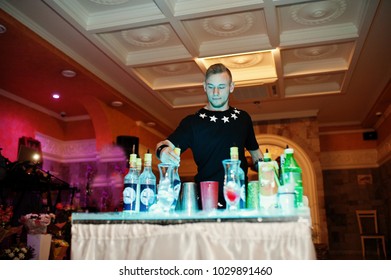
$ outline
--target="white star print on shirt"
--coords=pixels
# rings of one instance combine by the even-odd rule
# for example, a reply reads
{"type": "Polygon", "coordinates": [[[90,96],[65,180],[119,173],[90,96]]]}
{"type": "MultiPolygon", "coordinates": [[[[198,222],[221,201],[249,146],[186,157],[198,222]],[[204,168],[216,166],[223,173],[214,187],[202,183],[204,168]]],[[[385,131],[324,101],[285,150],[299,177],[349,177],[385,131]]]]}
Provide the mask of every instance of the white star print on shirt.
{"type": "Polygon", "coordinates": [[[211,121],[216,122],[217,119],[214,115],[210,117],[210,121],[213,122],[211,121]]]}
{"type": "Polygon", "coordinates": [[[217,122],[221,120],[224,123],[229,123],[230,121],[230,119],[237,120],[239,117],[240,112],[238,109],[234,108],[233,109],[233,113],[230,114],[230,116],[224,116],[221,118],[220,119],[218,118],[214,115],[211,116],[204,112],[198,114],[199,117],[203,119],[205,119],[209,118],[210,120],[208,121],[217,123],[217,122]]]}

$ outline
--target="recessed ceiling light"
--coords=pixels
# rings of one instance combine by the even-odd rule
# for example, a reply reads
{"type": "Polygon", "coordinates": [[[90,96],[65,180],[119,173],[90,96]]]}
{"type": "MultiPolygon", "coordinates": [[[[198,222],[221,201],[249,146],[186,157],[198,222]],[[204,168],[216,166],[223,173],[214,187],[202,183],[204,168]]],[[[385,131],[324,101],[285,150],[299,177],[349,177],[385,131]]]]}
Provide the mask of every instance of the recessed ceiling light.
{"type": "Polygon", "coordinates": [[[65,77],[70,78],[71,78],[76,76],[76,72],[72,70],[66,70],[68,69],[64,70],[60,73],[65,77]]]}
{"type": "Polygon", "coordinates": [[[124,104],[120,101],[114,101],[110,103],[112,104],[111,105],[114,107],[120,107],[124,104]]]}
{"type": "Polygon", "coordinates": [[[0,34],[2,34],[6,32],[7,30],[7,29],[4,25],[0,24],[0,34]]]}
{"type": "Polygon", "coordinates": [[[59,99],[60,98],[60,94],[56,92],[52,94],[52,97],[55,99],[59,99]]]}
{"type": "Polygon", "coordinates": [[[151,121],[152,122],[148,122],[145,124],[149,127],[153,127],[156,126],[156,123],[151,121]]]}

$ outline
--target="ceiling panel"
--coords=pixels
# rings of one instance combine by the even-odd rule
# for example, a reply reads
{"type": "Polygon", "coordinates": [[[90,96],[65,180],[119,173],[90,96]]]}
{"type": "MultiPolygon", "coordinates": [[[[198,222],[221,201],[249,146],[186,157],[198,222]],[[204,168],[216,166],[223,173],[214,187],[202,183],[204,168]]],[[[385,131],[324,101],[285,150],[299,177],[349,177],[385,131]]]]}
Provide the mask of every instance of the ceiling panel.
{"type": "MultiPolygon", "coordinates": [[[[122,98],[141,108],[147,107],[152,119],[156,119],[173,129],[181,118],[206,102],[202,84],[205,71],[210,65],[220,62],[226,64],[232,71],[236,88],[231,100],[233,105],[242,103],[254,118],[265,119],[272,111],[283,118],[287,108],[293,108],[301,116],[303,112],[318,112],[318,120],[324,123],[335,122],[336,115],[324,108],[325,100],[336,103],[334,110],[341,110],[341,122],[359,123],[370,109],[389,80],[390,72],[387,64],[382,64],[390,55],[386,44],[381,44],[375,53],[367,49],[366,45],[376,46],[376,39],[389,42],[389,38],[370,37],[371,32],[376,33],[386,29],[385,22],[391,27],[387,14],[391,5],[385,0],[337,0],[319,1],[297,0],[213,0],[68,0],[16,1],[6,0],[0,2],[0,7],[50,43],[122,94],[122,98]],[[380,66],[385,75],[368,78],[366,87],[360,86],[361,77],[371,66],[372,72],[380,66]],[[348,90],[352,88],[372,88],[378,84],[377,96],[348,90]],[[347,116],[344,108],[353,98],[359,108],[347,116]],[[377,65],[356,65],[365,58],[369,61],[378,61],[377,65]],[[267,104],[264,117],[260,111],[263,103],[267,104]]],[[[22,90],[3,81],[2,88],[21,95],[22,90]]],[[[118,96],[105,96],[105,102],[118,96]]],[[[43,100],[41,105],[49,106],[43,100]]],[[[146,117],[141,121],[149,122],[146,117]]],[[[76,100],[78,96],[69,99],[76,100]]]]}

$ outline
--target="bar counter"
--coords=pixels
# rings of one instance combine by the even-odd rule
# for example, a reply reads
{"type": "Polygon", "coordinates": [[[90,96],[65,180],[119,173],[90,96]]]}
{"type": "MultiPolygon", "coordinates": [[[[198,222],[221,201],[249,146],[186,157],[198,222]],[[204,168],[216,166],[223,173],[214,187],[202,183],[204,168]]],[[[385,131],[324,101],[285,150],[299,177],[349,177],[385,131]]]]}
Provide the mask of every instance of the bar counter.
{"type": "Polygon", "coordinates": [[[251,210],[241,210],[234,212],[219,210],[211,212],[200,211],[191,215],[185,212],[163,213],[132,213],[120,212],[98,213],[72,213],[72,237],[71,260],[152,260],[157,259],[202,260],[289,259],[315,259],[316,255],[311,236],[311,221],[309,208],[305,207],[287,212],[279,209],[255,211],[251,210]]]}

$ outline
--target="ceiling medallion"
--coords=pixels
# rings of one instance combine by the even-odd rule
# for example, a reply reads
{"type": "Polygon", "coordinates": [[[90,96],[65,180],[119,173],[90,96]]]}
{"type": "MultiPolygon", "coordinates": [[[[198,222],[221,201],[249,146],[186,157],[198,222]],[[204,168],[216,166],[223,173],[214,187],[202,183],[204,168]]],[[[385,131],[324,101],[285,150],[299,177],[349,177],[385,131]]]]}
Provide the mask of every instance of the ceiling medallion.
{"type": "Polygon", "coordinates": [[[96,4],[105,5],[118,5],[123,4],[129,2],[129,0],[90,0],[90,2],[92,2],[96,4]]]}
{"type": "Polygon", "coordinates": [[[136,29],[123,31],[121,33],[122,37],[129,43],[135,46],[142,47],[153,47],[162,45],[168,41],[170,37],[170,30],[166,26],[160,25],[161,26],[156,26],[136,29]]]}
{"type": "Polygon", "coordinates": [[[175,64],[169,64],[165,65],[157,66],[152,67],[153,70],[158,73],[165,75],[171,75],[184,74],[190,71],[191,67],[190,64],[186,63],[179,63],[175,64]]]}
{"type": "Polygon", "coordinates": [[[330,75],[318,75],[316,76],[311,76],[307,77],[295,78],[294,81],[299,84],[308,84],[319,83],[327,81],[330,79],[330,75]]]}
{"type": "Polygon", "coordinates": [[[260,63],[263,59],[263,53],[257,53],[255,54],[249,54],[233,56],[224,57],[221,59],[223,64],[227,65],[227,67],[232,68],[238,68],[251,67],[256,65],[260,63]]]}
{"type": "Polygon", "coordinates": [[[222,37],[235,36],[245,32],[250,29],[253,25],[254,21],[254,17],[252,13],[245,13],[243,14],[226,15],[210,18],[204,19],[202,26],[203,25],[204,30],[213,35],[222,37]]]}
{"type": "Polygon", "coordinates": [[[311,47],[299,49],[294,50],[294,54],[297,58],[309,60],[318,59],[324,58],[329,56],[336,52],[338,50],[338,46],[336,45],[331,45],[329,46],[321,46],[311,47]]]}
{"type": "Polygon", "coordinates": [[[347,8],[347,4],[346,0],[332,0],[328,1],[323,1],[303,4],[297,5],[291,7],[291,15],[292,19],[298,23],[305,25],[316,25],[321,24],[335,20],[343,14],[347,8]]]}

